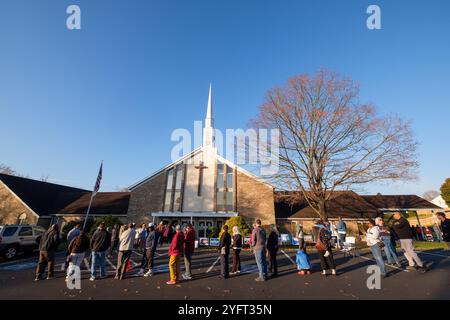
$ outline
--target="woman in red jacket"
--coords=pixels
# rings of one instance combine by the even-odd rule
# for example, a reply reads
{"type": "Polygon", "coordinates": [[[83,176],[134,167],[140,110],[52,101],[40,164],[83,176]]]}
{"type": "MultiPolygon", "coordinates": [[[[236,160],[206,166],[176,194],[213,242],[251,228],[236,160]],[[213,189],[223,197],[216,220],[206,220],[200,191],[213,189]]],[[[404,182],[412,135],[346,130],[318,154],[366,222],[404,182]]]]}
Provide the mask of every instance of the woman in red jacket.
{"type": "Polygon", "coordinates": [[[169,261],[170,281],[165,283],[169,285],[173,285],[179,282],[180,278],[180,259],[183,253],[184,236],[181,230],[180,224],[175,227],[175,233],[171,242],[169,250],[169,257],[170,257],[169,261]]]}

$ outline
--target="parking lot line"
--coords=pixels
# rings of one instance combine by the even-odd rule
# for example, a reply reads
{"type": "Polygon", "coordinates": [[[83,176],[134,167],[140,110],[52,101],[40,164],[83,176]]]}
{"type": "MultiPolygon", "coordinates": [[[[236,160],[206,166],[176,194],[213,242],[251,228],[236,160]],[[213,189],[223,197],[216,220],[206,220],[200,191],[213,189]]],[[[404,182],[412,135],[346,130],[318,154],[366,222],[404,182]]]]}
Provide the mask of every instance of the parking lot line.
{"type": "Polygon", "coordinates": [[[209,273],[214,267],[220,259],[220,255],[213,263],[206,272],[207,273],[209,273]]]}
{"type": "MultiPolygon", "coordinates": [[[[389,265],[385,263],[386,266],[392,268],[406,272],[410,273],[409,272],[409,271],[405,269],[398,267],[389,265]]],[[[372,261],[377,262],[373,259],[369,258],[359,255],[358,257],[363,258],[363,259],[372,261]]]]}
{"type": "Polygon", "coordinates": [[[283,250],[280,251],[291,261],[293,265],[297,266],[297,265],[291,257],[283,250]]]}
{"type": "Polygon", "coordinates": [[[108,257],[106,257],[106,260],[109,265],[115,270],[116,270],[116,266],[112,263],[108,257]]]}

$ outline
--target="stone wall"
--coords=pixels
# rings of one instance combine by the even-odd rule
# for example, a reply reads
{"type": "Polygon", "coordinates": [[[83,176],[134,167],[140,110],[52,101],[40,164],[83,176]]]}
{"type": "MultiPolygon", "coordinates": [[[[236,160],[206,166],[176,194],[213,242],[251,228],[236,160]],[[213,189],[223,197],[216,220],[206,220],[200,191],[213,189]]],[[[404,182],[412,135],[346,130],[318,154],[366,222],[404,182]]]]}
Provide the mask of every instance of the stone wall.
{"type": "Polygon", "coordinates": [[[147,223],[152,221],[151,212],[157,212],[162,211],[164,196],[164,190],[166,178],[166,173],[163,172],[131,191],[130,201],[128,211],[128,220],[133,222],[140,223],[144,222],[147,223]]]}
{"type": "Polygon", "coordinates": [[[273,188],[243,173],[238,170],[237,175],[237,212],[244,217],[247,222],[251,224],[255,218],[260,218],[263,225],[275,224],[274,195],[273,188]]]}
{"type": "Polygon", "coordinates": [[[26,216],[26,220],[21,223],[32,224],[36,224],[38,217],[17,198],[4,184],[4,183],[0,181],[0,224],[15,224],[18,222],[18,218],[23,214],[27,215],[26,216]]]}

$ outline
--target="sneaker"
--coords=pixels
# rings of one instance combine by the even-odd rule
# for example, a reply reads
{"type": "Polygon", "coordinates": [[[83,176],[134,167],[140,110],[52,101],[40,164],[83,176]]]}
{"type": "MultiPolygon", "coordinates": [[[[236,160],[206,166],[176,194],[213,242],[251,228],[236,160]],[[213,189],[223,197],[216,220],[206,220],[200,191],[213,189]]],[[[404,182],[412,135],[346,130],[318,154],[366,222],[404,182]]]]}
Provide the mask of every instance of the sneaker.
{"type": "Polygon", "coordinates": [[[144,277],[148,277],[153,275],[153,274],[152,270],[150,270],[144,274],[144,277]]]}
{"type": "Polygon", "coordinates": [[[51,280],[54,279],[54,276],[49,276],[45,279],[47,280],[51,280]]]}
{"type": "Polygon", "coordinates": [[[263,282],[266,280],[263,278],[259,277],[255,279],[255,281],[259,282],[263,282]]]}
{"type": "Polygon", "coordinates": [[[91,281],[95,281],[96,279],[96,278],[91,276],[89,280],[91,281]]]}
{"type": "Polygon", "coordinates": [[[416,269],[416,267],[414,266],[408,266],[406,269],[410,271],[415,271],[416,269]]]}
{"type": "Polygon", "coordinates": [[[299,271],[297,274],[302,276],[306,274],[305,271],[301,270],[303,271],[299,271]]]}
{"type": "Polygon", "coordinates": [[[116,276],[115,275],[114,280],[119,280],[119,278],[120,277],[116,276]]]}
{"type": "Polygon", "coordinates": [[[166,284],[169,285],[174,285],[178,282],[171,280],[169,281],[167,281],[166,284]]]}
{"type": "Polygon", "coordinates": [[[183,274],[182,276],[184,280],[191,280],[192,278],[193,277],[186,274],[183,274]]]}
{"type": "Polygon", "coordinates": [[[33,280],[36,282],[41,280],[41,278],[37,277],[33,280]]]}
{"type": "Polygon", "coordinates": [[[100,279],[107,279],[108,277],[106,274],[105,276],[101,276],[100,279]]]}
{"type": "Polygon", "coordinates": [[[138,273],[135,275],[140,277],[144,276],[144,269],[140,269],[138,273]]]}

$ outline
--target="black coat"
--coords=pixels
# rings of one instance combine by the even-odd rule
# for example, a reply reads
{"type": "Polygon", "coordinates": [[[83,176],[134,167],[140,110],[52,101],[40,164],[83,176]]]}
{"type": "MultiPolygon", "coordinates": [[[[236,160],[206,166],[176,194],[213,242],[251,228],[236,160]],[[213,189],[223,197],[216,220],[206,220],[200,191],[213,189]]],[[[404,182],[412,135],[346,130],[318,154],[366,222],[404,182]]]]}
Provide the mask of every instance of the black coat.
{"type": "Polygon", "coordinates": [[[243,235],[237,234],[233,236],[232,240],[232,244],[233,248],[240,249],[242,249],[243,243],[242,236],[243,235]]]}
{"type": "Polygon", "coordinates": [[[446,242],[450,242],[450,219],[445,219],[445,220],[441,222],[441,228],[443,235],[443,240],[446,242]]]}
{"type": "Polygon", "coordinates": [[[76,237],[70,242],[68,249],[68,252],[71,253],[77,254],[84,253],[88,250],[90,245],[88,237],[85,235],[82,236],[80,235],[76,237]],[[79,245],[77,239],[80,238],[81,238],[79,245]]]}
{"type": "Polygon", "coordinates": [[[227,232],[223,232],[220,238],[219,249],[221,253],[223,247],[224,249],[225,247],[225,254],[228,255],[230,251],[231,241],[231,237],[229,233],[227,232]]]}
{"type": "Polygon", "coordinates": [[[273,231],[270,232],[267,242],[267,249],[272,252],[274,252],[278,251],[279,245],[279,241],[277,233],[273,231]]]}
{"type": "Polygon", "coordinates": [[[412,239],[413,235],[410,224],[406,218],[402,217],[398,220],[394,221],[392,228],[399,240],[400,239],[412,239]]]}
{"type": "Polygon", "coordinates": [[[51,252],[55,252],[60,242],[59,232],[52,230],[54,229],[50,229],[44,233],[40,239],[39,248],[40,251],[51,252]]]}
{"type": "Polygon", "coordinates": [[[110,246],[111,242],[111,235],[104,229],[97,229],[94,233],[91,240],[91,250],[94,252],[103,252],[108,250],[110,246]]]}

